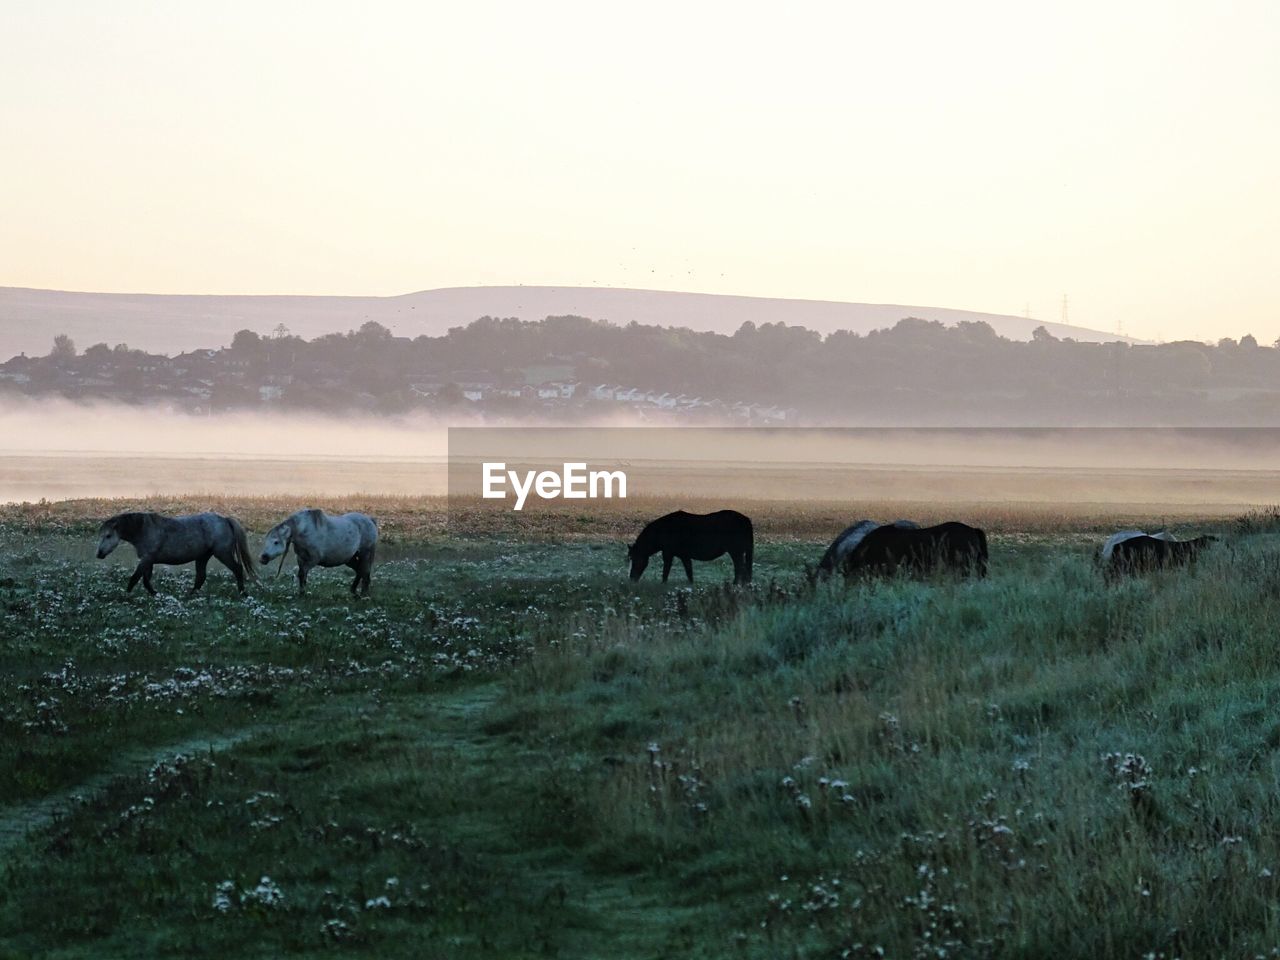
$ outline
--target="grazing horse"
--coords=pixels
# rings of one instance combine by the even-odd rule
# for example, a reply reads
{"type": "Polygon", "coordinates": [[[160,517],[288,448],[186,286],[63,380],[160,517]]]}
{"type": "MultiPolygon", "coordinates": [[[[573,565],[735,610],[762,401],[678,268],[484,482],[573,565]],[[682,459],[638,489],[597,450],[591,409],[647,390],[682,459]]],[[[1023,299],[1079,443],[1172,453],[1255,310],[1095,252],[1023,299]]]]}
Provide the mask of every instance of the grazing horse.
{"type": "Polygon", "coordinates": [[[1165,533],[1149,536],[1140,532],[1127,531],[1109,538],[1103,546],[1102,555],[1108,577],[1123,573],[1135,573],[1187,565],[1193,561],[1199,553],[1217,540],[1215,536],[1203,536],[1185,541],[1177,541],[1169,534],[1165,533]]]}
{"type": "Polygon", "coordinates": [[[1109,562],[1117,545],[1131,539],[1145,537],[1168,541],[1175,539],[1171,534],[1164,532],[1148,535],[1144,531],[1136,530],[1119,531],[1109,536],[1102,546],[1100,553],[1101,560],[1105,563],[1109,562]]]}
{"type": "MultiPolygon", "coordinates": [[[[867,534],[881,526],[878,522],[870,520],[861,520],[847,528],[835,538],[819,562],[816,575],[823,580],[839,569],[844,569],[849,556],[867,534]]],[[[919,526],[910,520],[900,519],[893,522],[892,526],[907,529],[915,529],[919,526]]]]}
{"type": "Polygon", "coordinates": [[[285,554],[291,546],[296,554],[299,595],[304,594],[308,572],[315,567],[349,566],[356,572],[350,588],[353,595],[359,590],[362,596],[368,596],[371,572],[378,536],[376,521],[363,513],[353,512],[334,517],[318,509],[304,509],[293,514],[277,525],[267,534],[260,560],[264,566],[278,556],[283,566],[285,554]]]}
{"type": "Polygon", "coordinates": [[[245,532],[240,523],[233,518],[210,512],[171,518],[152,512],[127,512],[113,516],[102,523],[99,529],[100,540],[97,552],[98,559],[106,558],[122,541],[130,543],[135,549],[140,562],[129,579],[126,592],[131,592],[140,578],[148,594],[156,594],[152,584],[152,569],[155,564],[179,565],[195,561],[197,571],[191,592],[199,591],[205,581],[208,561],[214,556],[234,574],[240,594],[245,594],[245,572],[256,579],[253,558],[249,551],[245,532]]]}
{"type": "Polygon", "coordinates": [[[988,553],[985,531],[957,522],[948,522],[931,527],[915,528],[893,525],[881,526],[868,532],[846,558],[844,569],[847,576],[863,572],[894,574],[900,569],[924,575],[939,567],[975,573],[980,577],[986,577],[988,553]]]}
{"type": "Polygon", "coordinates": [[[753,556],[753,526],[748,517],[731,509],[702,515],[678,511],[663,516],[646,525],[628,551],[631,581],[638,581],[646,568],[650,557],[661,550],[663,558],[662,582],[667,582],[674,558],[682,561],[689,583],[693,582],[692,560],[707,561],[714,560],[728,553],[733,563],[735,584],[746,584],[751,581],[753,556]]]}

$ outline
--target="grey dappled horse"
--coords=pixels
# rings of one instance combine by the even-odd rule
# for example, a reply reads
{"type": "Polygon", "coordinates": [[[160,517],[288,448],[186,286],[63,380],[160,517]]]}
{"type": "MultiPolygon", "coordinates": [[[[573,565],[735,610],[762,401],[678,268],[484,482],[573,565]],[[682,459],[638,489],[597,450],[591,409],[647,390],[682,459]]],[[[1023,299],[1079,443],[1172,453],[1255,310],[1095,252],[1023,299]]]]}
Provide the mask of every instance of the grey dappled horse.
{"type": "Polygon", "coordinates": [[[127,512],[113,516],[102,523],[99,529],[100,540],[97,552],[98,559],[106,558],[123,540],[135,548],[139,562],[128,582],[127,592],[131,592],[140,578],[148,593],[155,594],[151,579],[154,564],[179,565],[195,561],[196,575],[191,592],[197,591],[204,585],[209,558],[215,557],[234,574],[240,594],[245,593],[246,572],[255,578],[254,565],[243,527],[233,518],[210,512],[171,518],[152,512],[127,512]]]}
{"type": "Polygon", "coordinates": [[[274,527],[267,535],[260,560],[265,565],[278,556],[282,566],[285,554],[291,546],[297,556],[299,595],[304,594],[308,572],[316,566],[327,567],[348,566],[357,572],[350,588],[354,595],[359,589],[364,596],[368,596],[371,572],[378,536],[376,521],[363,513],[353,512],[334,517],[318,509],[305,509],[295,513],[274,527]]]}
{"type": "MultiPolygon", "coordinates": [[[[816,573],[818,579],[824,579],[837,570],[846,570],[847,561],[853,552],[867,535],[881,526],[876,520],[861,520],[848,527],[835,538],[819,562],[816,573]]],[[[900,519],[893,522],[892,526],[904,529],[918,529],[918,525],[912,521],[900,519]]]]}

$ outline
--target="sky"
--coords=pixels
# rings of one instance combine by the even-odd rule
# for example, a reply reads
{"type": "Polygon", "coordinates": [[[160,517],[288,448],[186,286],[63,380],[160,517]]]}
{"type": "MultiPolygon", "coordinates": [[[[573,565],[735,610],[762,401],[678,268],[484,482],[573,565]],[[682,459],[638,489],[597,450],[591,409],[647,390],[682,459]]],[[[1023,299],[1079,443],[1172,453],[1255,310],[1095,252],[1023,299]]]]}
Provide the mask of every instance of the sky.
{"type": "Polygon", "coordinates": [[[1273,2],[918,2],[914,3],[568,2],[78,2],[0,0],[0,285],[120,292],[392,295],[429,288],[494,284],[594,285],[949,307],[1061,320],[1064,293],[1071,323],[1153,339],[1280,336],[1280,5],[1273,2]]]}

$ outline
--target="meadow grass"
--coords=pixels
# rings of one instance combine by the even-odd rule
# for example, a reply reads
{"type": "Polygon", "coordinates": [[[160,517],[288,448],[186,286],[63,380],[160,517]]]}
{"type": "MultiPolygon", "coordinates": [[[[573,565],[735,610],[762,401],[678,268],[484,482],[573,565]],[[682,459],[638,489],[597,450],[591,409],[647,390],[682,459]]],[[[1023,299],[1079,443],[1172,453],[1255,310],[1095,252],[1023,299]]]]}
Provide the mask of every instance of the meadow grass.
{"type": "MultiPolygon", "coordinates": [[[[365,603],[346,595],[346,571],[317,575],[306,599],[269,572],[245,601],[215,564],[203,596],[186,597],[190,569],[164,573],[158,598],[124,594],[125,561],[92,561],[92,529],[113,504],[55,504],[0,512],[11,550],[0,570],[0,957],[364,955],[630,957],[1257,956],[1280,948],[1278,807],[1280,539],[1268,514],[1210,525],[1228,537],[1192,569],[1106,584],[1093,563],[1094,537],[1007,511],[992,538],[991,578],[810,584],[802,570],[825,546],[812,527],[831,516],[762,511],[753,588],[730,588],[728,560],[697,566],[695,586],[626,581],[618,537],[636,517],[619,510],[575,537],[451,536],[436,503],[374,504],[392,536],[365,603]]],[[[229,503],[260,532],[272,523],[276,502],[229,503]]],[[[880,516],[915,515],[895,504],[880,516]]]]}

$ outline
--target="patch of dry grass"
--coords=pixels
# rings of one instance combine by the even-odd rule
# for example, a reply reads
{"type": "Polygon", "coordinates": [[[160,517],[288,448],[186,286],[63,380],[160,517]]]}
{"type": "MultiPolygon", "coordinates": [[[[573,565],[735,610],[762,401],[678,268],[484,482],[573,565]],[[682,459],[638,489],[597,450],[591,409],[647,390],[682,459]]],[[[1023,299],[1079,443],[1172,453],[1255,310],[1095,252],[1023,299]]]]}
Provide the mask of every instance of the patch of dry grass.
{"type": "Polygon", "coordinates": [[[990,503],[957,501],[868,500],[822,501],[739,500],[732,502],[713,496],[671,497],[632,497],[625,500],[583,502],[546,501],[517,513],[501,502],[438,496],[272,496],[155,497],[133,500],[102,498],[0,505],[0,526],[26,533],[92,532],[103,519],[121,511],[137,509],[179,514],[210,510],[235,516],[251,531],[262,533],[288,514],[304,507],[319,507],[331,512],[362,511],[377,517],[383,537],[390,543],[435,539],[445,536],[499,538],[520,541],[631,539],[647,521],[678,508],[700,513],[731,507],[751,516],[758,538],[826,541],[857,519],[872,518],[887,522],[904,516],[924,525],[959,519],[999,536],[1099,534],[1125,528],[1197,530],[1221,528],[1228,523],[1266,524],[1272,515],[1261,509],[1240,519],[1238,509],[1143,503],[1084,503],[1051,505],[1025,502],[990,503]]]}

